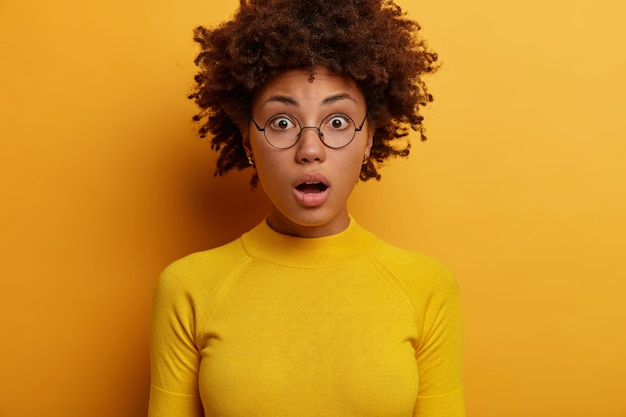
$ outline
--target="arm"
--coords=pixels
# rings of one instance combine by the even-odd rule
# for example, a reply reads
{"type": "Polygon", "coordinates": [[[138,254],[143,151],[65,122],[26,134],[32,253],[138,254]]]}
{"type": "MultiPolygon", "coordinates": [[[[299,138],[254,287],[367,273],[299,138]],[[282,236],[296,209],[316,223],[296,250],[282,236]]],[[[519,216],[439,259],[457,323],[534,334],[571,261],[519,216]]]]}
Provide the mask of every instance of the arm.
{"type": "Polygon", "coordinates": [[[155,293],[153,306],[151,336],[151,381],[148,417],[200,417],[204,415],[198,391],[198,371],[200,363],[200,355],[195,342],[195,315],[192,299],[178,277],[167,268],[159,279],[155,293]]]}
{"type": "Polygon", "coordinates": [[[434,280],[432,289],[422,302],[423,308],[423,332],[416,354],[419,376],[419,390],[414,412],[414,417],[461,417],[465,416],[462,382],[462,329],[459,292],[457,284],[454,278],[447,270],[443,270],[434,280]]]}

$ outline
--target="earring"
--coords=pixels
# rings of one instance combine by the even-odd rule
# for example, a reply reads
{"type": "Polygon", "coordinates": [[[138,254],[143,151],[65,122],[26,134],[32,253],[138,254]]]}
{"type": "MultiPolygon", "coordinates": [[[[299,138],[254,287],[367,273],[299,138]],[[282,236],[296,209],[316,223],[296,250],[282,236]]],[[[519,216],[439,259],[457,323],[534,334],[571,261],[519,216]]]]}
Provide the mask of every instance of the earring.
{"type": "Polygon", "coordinates": [[[368,163],[369,161],[369,157],[370,156],[366,155],[365,156],[362,163],[364,165],[368,163]]]}
{"type": "Polygon", "coordinates": [[[250,166],[254,166],[254,161],[252,157],[250,156],[252,155],[247,154],[247,156],[248,162],[250,166]]]}

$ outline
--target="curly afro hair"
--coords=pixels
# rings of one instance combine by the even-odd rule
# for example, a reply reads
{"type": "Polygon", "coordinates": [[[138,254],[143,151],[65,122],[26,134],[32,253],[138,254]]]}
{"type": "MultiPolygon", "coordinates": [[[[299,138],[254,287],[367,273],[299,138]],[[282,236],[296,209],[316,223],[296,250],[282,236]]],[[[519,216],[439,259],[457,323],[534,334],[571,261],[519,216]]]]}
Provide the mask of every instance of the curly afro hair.
{"type": "Polygon", "coordinates": [[[422,141],[426,139],[420,108],[434,99],[427,91],[422,76],[437,70],[437,54],[431,51],[419,34],[420,24],[407,18],[401,8],[390,0],[240,0],[240,6],[233,18],[212,29],[200,26],[194,30],[194,38],[202,50],[194,61],[200,70],[195,77],[196,85],[190,97],[201,108],[194,120],[200,123],[199,132],[201,137],[212,136],[212,148],[219,151],[215,175],[221,175],[233,169],[242,169],[249,166],[240,127],[248,123],[252,99],[264,83],[286,70],[301,68],[309,69],[313,78],[315,65],[324,65],[334,73],[352,76],[364,95],[367,105],[368,122],[376,129],[369,161],[361,167],[360,180],[379,179],[378,167],[391,156],[408,156],[410,147],[408,137],[409,129],[419,132],[422,141]]]}

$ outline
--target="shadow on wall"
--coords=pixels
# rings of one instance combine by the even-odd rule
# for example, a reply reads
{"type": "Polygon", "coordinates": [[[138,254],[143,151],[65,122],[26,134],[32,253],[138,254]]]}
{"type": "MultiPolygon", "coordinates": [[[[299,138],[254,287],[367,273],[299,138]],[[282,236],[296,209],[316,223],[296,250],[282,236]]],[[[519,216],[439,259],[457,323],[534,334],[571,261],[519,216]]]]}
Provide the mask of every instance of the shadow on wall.
{"type": "Polygon", "coordinates": [[[146,281],[138,290],[133,303],[129,302],[122,316],[136,318],[133,328],[123,333],[138,335],[128,356],[127,366],[120,366],[111,378],[127,380],[132,377],[134,389],[128,393],[120,392],[114,393],[118,403],[109,405],[109,409],[118,406],[118,416],[125,416],[145,414],[148,396],[149,378],[148,360],[149,338],[148,332],[153,286],[159,274],[166,265],[191,253],[210,249],[230,242],[258,224],[267,214],[269,203],[261,187],[252,189],[249,183],[254,173],[252,169],[231,172],[221,177],[214,176],[217,153],[211,150],[209,142],[193,137],[164,135],[156,158],[150,161],[150,169],[139,173],[144,178],[133,178],[129,181],[139,181],[135,189],[144,190],[143,198],[135,196],[135,201],[143,207],[142,211],[151,215],[138,221],[145,222],[141,230],[150,234],[141,237],[151,249],[140,272],[146,281]],[[137,299],[143,299],[143,308],[137,308],[137,299]]]}
{"type": "Polygon", "coordinates": [[[261,186],[252,189],[250,181],[255,171],[251,169],[230,172],[223,176],[214,176],[217,153],[211,150],[209,144],[204,142],[199,146],[204,150],[190,155],[181,155],[177,161],[178,166],[176,180],[170,191],[181,200],[172,216],[185,216],[180,220],[185,226],[185,232],[180,238],[188,241],[184,246],[193,251],[209,249],[230,242],[255,226],[266,217],[269,207],[269,202],[261,186]]]}

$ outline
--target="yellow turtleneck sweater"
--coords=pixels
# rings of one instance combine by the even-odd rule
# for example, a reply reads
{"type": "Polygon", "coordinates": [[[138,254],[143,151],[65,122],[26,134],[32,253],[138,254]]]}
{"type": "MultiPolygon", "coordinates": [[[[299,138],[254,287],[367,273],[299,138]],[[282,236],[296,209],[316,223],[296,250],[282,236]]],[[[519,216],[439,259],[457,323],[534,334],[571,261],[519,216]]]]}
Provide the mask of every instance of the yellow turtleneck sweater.
{"type": "Polygon", "coordinates": [[[456,281],[442,265],[424,255],[399,249],[380,240],[351,220],[350,227],[337,235],[312,239],[292,237],[276,233],[264,222],[238,239],[222,247],[190,255],[170,265],[159,278],[154,301],[151,366],[152,376],[149,417],[156,417],[455,417],[464,416],[461,370],[462,341],[459,299],[456,281]]]}

